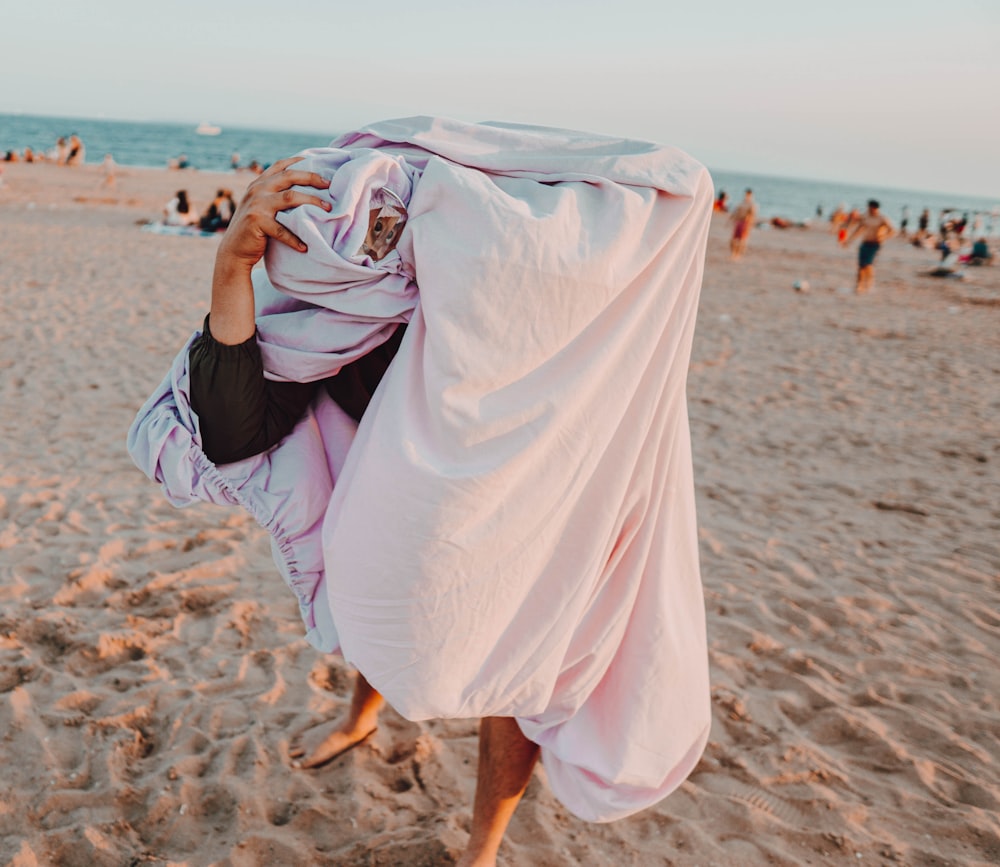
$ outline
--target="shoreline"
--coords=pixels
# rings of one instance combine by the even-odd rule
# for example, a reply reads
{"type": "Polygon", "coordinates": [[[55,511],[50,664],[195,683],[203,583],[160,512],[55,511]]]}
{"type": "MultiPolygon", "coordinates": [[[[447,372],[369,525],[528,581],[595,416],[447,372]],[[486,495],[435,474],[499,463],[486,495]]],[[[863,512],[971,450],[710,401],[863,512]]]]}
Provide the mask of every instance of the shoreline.
{"type": "MultiPolygon", "coordinates": [[[[278,129],[222,124],[219,136],[197,135],[198,121],[134,121],[118,119],[64,118],[55,116],[7,113],[0,116],[10,118],[8,137],[0,146],[0,153],[10,147],[20,153],[28,145],[45,154],[60,135],[68,135],[76,123],[92,156],[88,166],[100,165],[100,157],[109,150],[122,166],[154,169],[167,167],[170,160],[185,152],[196,159],[227,162],[204,171],[229,171],[228,158],[233,151],[241,152],[244,163],[253,158],[265,164],[307,147],[324,147],[348,129],[321,131],[278,129]],[[124,153],[155,153],[159,155],[153,164],[132,162],[124,153]],[[33,121],[34,130],[17,132],[26,119],[33,121]],[[160,127],[157,142],[149,143],[149,131],[160,127]],[[102,134],[103,124],[122,128],[114,133],[102,134]]],[[[778,189],[794,186],[826,189],[821,201],[804,203],[804,208],[789,210],[787,202],[776,201],[772,211],[767,195],[762,201],[767,215],[799,220],[812,216],[816,203],[823,204],[827,212],[840,203],[861,206],[870,196],[884,197],[888,213],[898,222],[898,206],[908,204],[916,215],[921,207],[928,206],[935,217],[940,209],[947,207],[987,215],[996,214],[1000,208],[1000,189],[961,191],[925,188],[926,180],[921,178],[908,185],[886,185],[877,178],[869,180],[826,178],[819,169],[815,178],[804,174],[782,175],[769,171],[709,166],[717,187],[729,188],[732,195],[749,185],[778,189]]],[[[995,229],[993,238],[1000,234],[1000,229],[995,229]]]]}

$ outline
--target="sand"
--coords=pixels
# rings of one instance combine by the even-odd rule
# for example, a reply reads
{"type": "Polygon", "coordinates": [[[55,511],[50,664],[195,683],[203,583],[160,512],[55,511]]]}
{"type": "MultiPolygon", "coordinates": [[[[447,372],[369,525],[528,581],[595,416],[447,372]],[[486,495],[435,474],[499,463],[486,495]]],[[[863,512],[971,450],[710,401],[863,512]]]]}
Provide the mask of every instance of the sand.
{"type": "MultiPolygon", "coordinates": [[[[504,865],[972,865],[1000,863],[1000,438],[1000,267],[976,269],[964,283],[921,277],[937,256],[893,239],[878,258],[876,290],[863,298],[852,294],[854,257],[820,229],[757,231],[744,261],[729,262],[726,223],[713,226],[689,388],[710,643],[714,724],[705,758],[678,791],[652,810],[610,825],[589,825],[570,816],[553,798],[539,768],[500,850],[504,865]]],[[[294,602],[272,566],[266,536],[244,513],[206,506],[176,511],[132,464],[123,446],[127,426],[205,310],[217,238],[157,236],[139,228],[182,186],[202,209],[220,184],[241,192],[248,176],[120,169],[115,189],[104,188],[99,170],[23,164],[4,167],[0,207],[0,862],[12,865],[426,865],[451,863],[467,839],[476,755],[475,721],[412,723],[388,712],[374,738],[319,771],[292,771],[286,753],[295,732],[340,712],[350,694],[350,669],[306,645],[294,602]]]]}

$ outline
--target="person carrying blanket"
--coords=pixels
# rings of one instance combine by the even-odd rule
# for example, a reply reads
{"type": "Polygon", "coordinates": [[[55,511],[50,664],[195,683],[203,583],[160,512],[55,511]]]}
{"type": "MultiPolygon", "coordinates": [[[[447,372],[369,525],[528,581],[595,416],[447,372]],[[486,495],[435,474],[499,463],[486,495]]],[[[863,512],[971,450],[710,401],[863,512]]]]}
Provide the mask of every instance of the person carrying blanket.
{"type": "Polygon", "coordinates": [[[480,760],[470,839],[460,865],[494,864],[502,835],[540,755],[553,793],[578,817],[607,822],[646,808],[669,794],[694,768],[708,739],[710,712],[705,621],[698,558],[686,382],[714,192],[707,170],[679,150],[642,142],[539,127],[411,118],[378,123],[276,164],[251,184],[218,248],[209,317],[178,354],[166,378],[138,413],[127,438],[131,456],[177,506],[203,501],[244,506],[270,533],[276,564],[298,600],[308,640],[321,651],[341,653],[358,671],[351,713],[295,750],[296,767],[317,767],[371,734],[384,699],[407,719],[480,718],[480,760]]]}

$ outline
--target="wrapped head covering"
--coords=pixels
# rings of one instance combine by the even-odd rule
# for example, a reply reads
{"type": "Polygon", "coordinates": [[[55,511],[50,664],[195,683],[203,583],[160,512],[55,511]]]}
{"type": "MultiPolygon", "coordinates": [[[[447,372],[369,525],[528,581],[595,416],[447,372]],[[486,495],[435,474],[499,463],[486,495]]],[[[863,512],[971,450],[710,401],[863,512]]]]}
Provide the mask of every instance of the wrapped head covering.
{"type": "Polygon", "coordinates": [[[395,249],[378,262],[363,252],[371,210],[389,208],[405,214],[418,172],[401,157],[389,155],[373,149],[347,150],[325,148],[304,151],[304,159],[295,165],[295,170],[315,172],[331,179],[328,191],[307,190],[328,200],[333,207],[327,212],[316,206],[306,205],[278,214],[278,221],[299,237],[308,247],[308,253],[302,254],[283,244],[269,243],[265,259],[267,273],[274,286],[282,292],[315,305],[345,312],[364,308],[370,315],[367,293],[358,289],[366,287],[399,299],[411,308],[413,269],[395,249]]]}
{"type": "Polygon", "coordinates": [[[268,378],[305,381],[335,374],[340,367],[387,339],[399,323],[408,322],[417,300],[414,268],[399,249],[392,249],[379,260],[368,254],[369,213],[374,209],[399,221],[404,216],[420,172],[401,157],[372,149],[319,148],[305,151],[294,170],[315,172],[331,180],[328,190],[306,189],[331,203],[330,211],[308,204],[277,214],[277,220],[305,243],[309,250],[303,254],[282,243],[269,242],[264,259],[267,279],[255,275],[258,335],[268,378]],[[319,319],[324,327],[311,327],[319,319]]]}

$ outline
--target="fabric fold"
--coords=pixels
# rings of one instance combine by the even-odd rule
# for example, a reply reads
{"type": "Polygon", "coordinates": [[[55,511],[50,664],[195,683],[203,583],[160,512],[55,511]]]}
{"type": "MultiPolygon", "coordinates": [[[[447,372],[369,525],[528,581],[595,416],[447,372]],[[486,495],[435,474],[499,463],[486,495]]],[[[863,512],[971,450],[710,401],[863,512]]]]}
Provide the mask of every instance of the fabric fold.
{"type": "MultiPolygon", "coordinates": [[[[311,598],[313,622],[332,623],[343,654],[407,718],[512,716],[541,748],[553,793],[582,818],[605,822],[647,807],[673,790],[694,767],[707,739],[710,720],[707,660],[685,388],[713,196],[709,173],[685,153],[649,143],[533,127],[408,117],[350,132],[308,158],[353,198],[329,215],[315,207],[297,208],[282,220],[311,246],[306,256],[273,244],[256,283],[262,348],[269,377],[304,381],[327,376],[383,339],[394,322],[409,321],[407,332],[348,449],[319,413],[304,421],[267,458],[274,461],[312,435],[339,457],[321,490],[322,521],[300,531],[299,544],[320,545],[322,566],[311,598]],[[381,184],[396,184],[409,216],[394,257],[375,264],[351,257],[365,200],[381,184]]],[[[168,467],[139,444],[137,462],[170,490],[198,488],[196,464],[172,459],[168,467]]],[[[140,430],[162,424],[146,409],[135,422],[140,430]]],[[[314,484],[305,474],[294,479],[297,492],[314,484]]],[[[301,462],[279,472],[302,473],[301,462]]]]}

